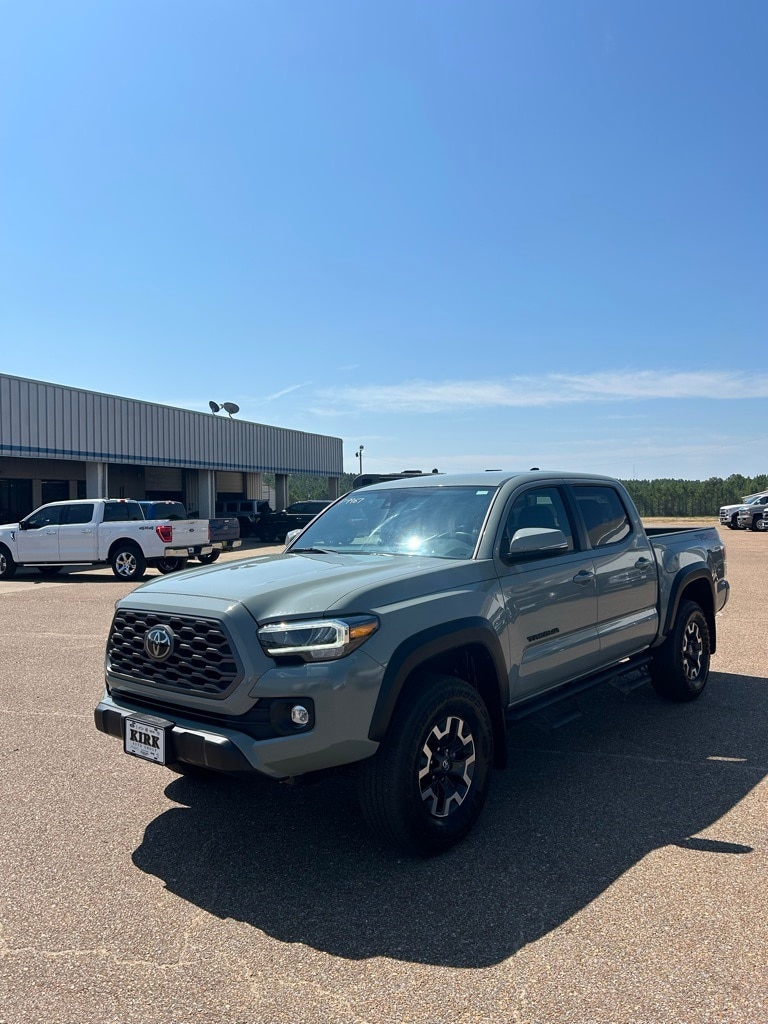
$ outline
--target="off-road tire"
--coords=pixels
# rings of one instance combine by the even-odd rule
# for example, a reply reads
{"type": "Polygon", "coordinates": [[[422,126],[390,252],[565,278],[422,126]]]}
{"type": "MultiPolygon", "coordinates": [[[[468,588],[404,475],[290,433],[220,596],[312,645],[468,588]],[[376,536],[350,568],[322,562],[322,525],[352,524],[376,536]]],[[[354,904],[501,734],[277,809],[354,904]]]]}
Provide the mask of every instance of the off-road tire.
{"type": "Polygon", "coordinates": [[[429,856],[443,852],[465,838],[479,817],[488,792],[493,756],[493,731],[488,709],[477,691],[466,683],[453,677],[433,675],[425,678],[419,688],[408,691],[396,710],[386,735],[375,755],[361,763],[359,775],[359,800],[368,826],[381,841],[405,853],[429,856]]]}
{"type": "Polygon", "coordinates": [[[0,545],[0,580],[7,580],[13,578],[17,570],[17,565],[10,552],[5,546],[0,545]]]}
{"type": "Polygon", "coordinates": [[[678,702],[690,701],[699,697],[704,690],[709,674],[711,647],[709,625],[701,607],[693,601],[683,601],[678,610],[674,625],[664,643],[655,653],[651,666],[651,681],[654,689],[661,697],[678,702]]]}
{"type": "Polygon", "coordinates": [[[125,542],[117,546],[113,551],[110,558],[110,562],[114,575],[119,579],[126,582],[132,582],[143,578],[146,571],[146,560],[140,548],[136,545],[129,542],[125,542]]]}

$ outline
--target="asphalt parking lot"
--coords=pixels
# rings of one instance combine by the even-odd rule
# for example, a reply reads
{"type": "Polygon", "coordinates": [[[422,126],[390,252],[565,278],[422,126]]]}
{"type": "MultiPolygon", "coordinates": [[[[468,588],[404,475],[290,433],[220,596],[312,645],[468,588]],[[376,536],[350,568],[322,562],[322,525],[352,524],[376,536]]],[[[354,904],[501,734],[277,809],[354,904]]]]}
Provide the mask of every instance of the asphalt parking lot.
{"type": "Polygon", "coordinates": [[[691,706],[666,705],[645,685],[626,694],[607,686],[583,699],[583,717],[553,732],[541,721],[519,723],[509,731],[510,769],[495,775],[489,804],[469,841],[440,858],[423,862],[387,853],[368,836],[357,808],[353,780],[342,777],[298,787],[186,778],[124,755],[119,743],[95,731],[92,710],[101,695],[104,646],[115,600],[135,586],[117,581],[109,569],[72,571],[50,579],[28,570],[0,585],[0,729],[2,876],[0,915],[0,1024],[287,1022],[462,1024],[604,1024],[753,1024],[768,1020],[768,670],[766,666],[768,536],[724,530],[732,598],[718,622],[719,644],[706,694],[691,706]]]}

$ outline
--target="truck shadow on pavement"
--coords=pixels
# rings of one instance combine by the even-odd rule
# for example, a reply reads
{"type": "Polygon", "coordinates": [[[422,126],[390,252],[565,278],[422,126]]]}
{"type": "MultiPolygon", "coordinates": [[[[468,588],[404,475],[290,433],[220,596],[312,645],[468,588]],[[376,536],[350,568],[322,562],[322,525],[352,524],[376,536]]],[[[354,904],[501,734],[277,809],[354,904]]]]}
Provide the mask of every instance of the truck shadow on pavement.
{"type": "Polygon", "coordinates": [[[132,860],[139,869],[162,879],[171,892],[218,917],[238,919],[285,943],[301,943],[342,958],[359,959],[382,956],[415,963],[475,968],[495,965],[567,921],[651,851],[673,845],[696,856],[751,855],[751,846],[731,841],[723,822],[708,836],[696,836],[720,820],[768,774],[768,680],[713,673],[706,694],[691,706],[663,703],[647,685],[626,696],[607,686],[582,700],[583,717],[566,727],[550,731],[542,721],[516,724],[509,732],[510,767],[494,776],[491,795],[479,824],[467,841],[441,857],[424,861],[385,851],[368,834],[357,805],[354,778],[344,774],[307,786],[250,785],[226,779],[175,778],[165,792],[176,804],[149,824],[132,860]]]}

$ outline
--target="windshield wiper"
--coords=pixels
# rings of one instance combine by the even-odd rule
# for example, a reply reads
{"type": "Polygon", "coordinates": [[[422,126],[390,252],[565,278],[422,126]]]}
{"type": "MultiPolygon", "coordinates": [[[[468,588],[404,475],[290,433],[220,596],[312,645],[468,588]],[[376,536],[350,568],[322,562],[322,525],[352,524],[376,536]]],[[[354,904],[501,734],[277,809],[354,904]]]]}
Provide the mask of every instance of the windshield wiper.
{"type": "Polygon", "coordinates": [[[321,554],[334,553],[339,553],[337,550],[331,549],[312,547],[300,547],[296,548],[291,548],[289,553],[317,553],[321,554]]]}

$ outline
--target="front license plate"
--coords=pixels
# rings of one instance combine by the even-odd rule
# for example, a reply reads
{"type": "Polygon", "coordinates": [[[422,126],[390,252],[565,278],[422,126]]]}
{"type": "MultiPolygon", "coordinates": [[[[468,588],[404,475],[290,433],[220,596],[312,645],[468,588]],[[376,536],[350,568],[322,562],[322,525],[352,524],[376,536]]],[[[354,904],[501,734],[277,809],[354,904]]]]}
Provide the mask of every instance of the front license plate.
{"type": "Polygon", "coordinates": [[[167,755],[169,734],[173,723],[163,719],[155,718],[151,716],[129,717],[124,720],[124,748],[125,752],[134,756],[160,764],[165,764],[167,755]]]}

